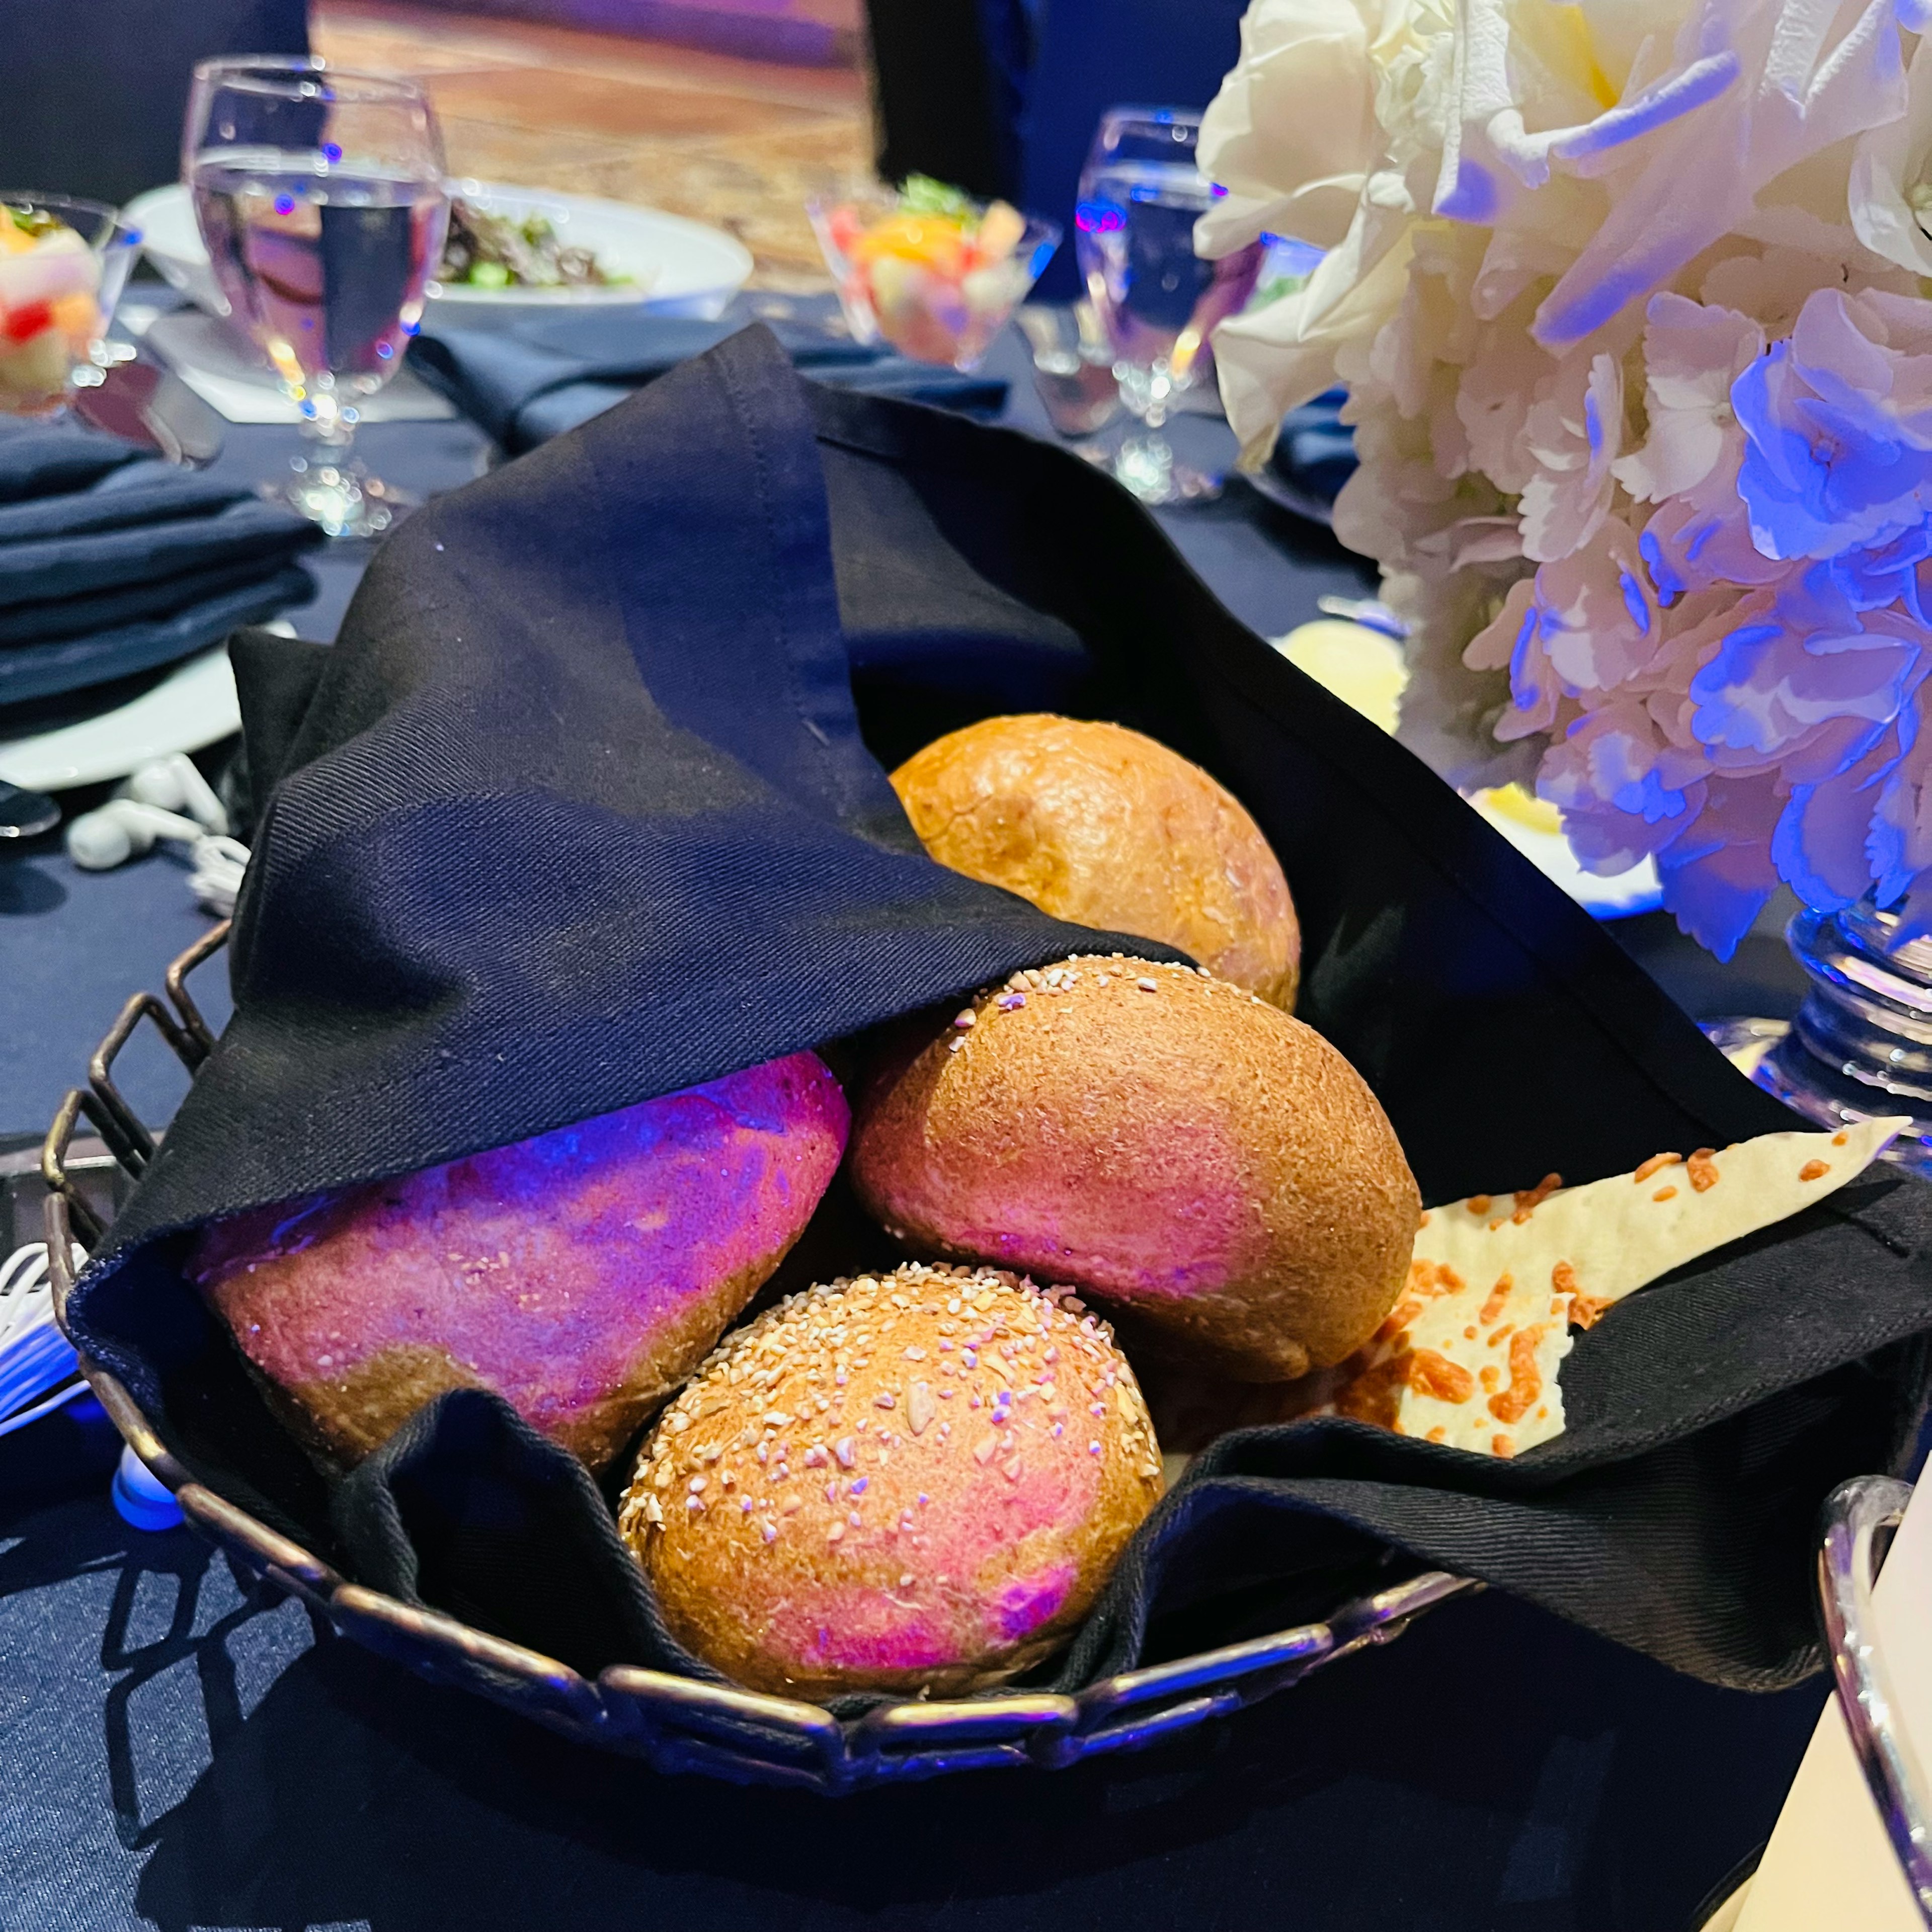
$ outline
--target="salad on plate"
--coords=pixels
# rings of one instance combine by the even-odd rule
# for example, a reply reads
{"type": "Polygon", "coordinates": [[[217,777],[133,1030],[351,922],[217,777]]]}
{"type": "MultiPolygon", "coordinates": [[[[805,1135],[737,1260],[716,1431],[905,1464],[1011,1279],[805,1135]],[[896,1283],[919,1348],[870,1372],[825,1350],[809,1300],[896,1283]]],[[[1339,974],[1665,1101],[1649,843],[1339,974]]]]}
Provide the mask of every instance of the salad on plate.
{"type": "Polygon", "coordinates": [[[552,219],[542,213],[495,214],[461,198],[452,201],[446,238],[436,280],[444,286],[484,290],[518,288],[611,287],[628,284],[633,278],[607,271],[591,248],[565,242],[552,219]]]}

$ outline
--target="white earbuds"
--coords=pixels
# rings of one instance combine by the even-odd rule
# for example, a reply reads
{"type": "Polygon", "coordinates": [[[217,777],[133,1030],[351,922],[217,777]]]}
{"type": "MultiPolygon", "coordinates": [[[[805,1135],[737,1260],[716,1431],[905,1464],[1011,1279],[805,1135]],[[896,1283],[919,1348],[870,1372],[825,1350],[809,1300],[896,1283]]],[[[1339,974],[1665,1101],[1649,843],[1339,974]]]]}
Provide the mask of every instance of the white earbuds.
{"type": "Polygon", "coordinates": [[[179,752],[142,764],[123,783],[119,795],[165,812],[188,814],[202,830],[212,836],[226,836],[231,830],[227,814],[221,802],[190,758],[179,752]]]}
{"type": "Polygon", "coordinates": [[[225,918],[233,915],[242,882],[251,855],[249,848],[232,838],[206,835],[196,841],[190,850],[194,868],[188,883],[198,904],[211,913],[225,918]]]}
{"type": "Polygon", "coordinates": [[[110,870],[150,850],[159,839],[187,843],[194,867],[188,884],[199,904],[223,916],[231,914],[250,854],[247,848],[227,836],[230,823],[220,802],[190,758],[179,752],[142,765],[106,804],[69,822],[65,834],[66,850],[74,864],[84,869],[110,870]]]}
{"type": "Polygon", "coordinates": [[[70,822],[65,834],[66,850],[75,864],[86,869],[109,870],[151,850],[158,838],[180,839],[191,842],[205,836],[202,826],[193,819],[127,798],[115,798],[105,805],[70,822]]]}

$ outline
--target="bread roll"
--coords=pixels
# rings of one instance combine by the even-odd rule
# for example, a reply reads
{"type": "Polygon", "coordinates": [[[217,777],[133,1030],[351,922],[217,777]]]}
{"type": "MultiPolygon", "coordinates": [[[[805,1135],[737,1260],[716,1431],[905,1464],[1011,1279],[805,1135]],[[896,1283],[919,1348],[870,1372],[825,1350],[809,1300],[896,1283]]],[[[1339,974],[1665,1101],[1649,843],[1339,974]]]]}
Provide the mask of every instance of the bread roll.
{"type": "Polygon", "coordinates": [[[1074,1283],[1119,1312],[1131,1343],[1157,1339],[1165,1351],[1246,1381],[1288,1380],[1345,1358],[1376,1330],[1402,1284],[1420,1214],[1418,1192],[1390,1125],[1369,1088],[1340,1053],[1311,1029],[1239,988],[1192,969],[1088,955],[980,994],[939,1039],[886,1058],[859,1107],[850,1172],[860,1198],[892,1232],[916,1249],[991,1262],[1074,1283]]]}
{"type": "Polygon", "coordinates": [[[326,1462],[352,1465],[434,1396],[461,1385],[496,1389],[531,1423],[596,1468],[606,1464],[706,1353],[796,1241],[838,1166],[849,1122],[843,1091],[816,1055],[800,1053],[489,1153],[340,1193],[254,1211],[212,1225],[200,1237],[188,1268],[294,1428],[326,1462]]]}
{"type": "Polygon", "coordinates": [[[1118,725],[1030,714],[992,718],[935,740],[894,772],[892,780],[920,839],[940,864],[1016,892],[1054,916],[1104,931],[1134,934],[1183,950],[1215,973],[1287,1010],[1293,1006],[1300,954],[1298,924],[1282,870],[1257,825],[1241,805],[1207,773],[1154,740],[1118,725]]]}
{"type": "Polygon", "coordinates": [[[1088,1612],[1124,1546],[1161,1492],[1160,1456],[1138,1388],[1107,1331],[1065,1290],[1040,1291],[1007,1274],[915,1266],[821,1286],[788,1299],[727,1340],[655,1426],[620,1509],[620,1526],[650,1576],[668,1628],[688,1648],[744,1685],[814,1700],[860,1690],[953,1696],[1011,1677],[1061,1645],[1088,1612]]]}

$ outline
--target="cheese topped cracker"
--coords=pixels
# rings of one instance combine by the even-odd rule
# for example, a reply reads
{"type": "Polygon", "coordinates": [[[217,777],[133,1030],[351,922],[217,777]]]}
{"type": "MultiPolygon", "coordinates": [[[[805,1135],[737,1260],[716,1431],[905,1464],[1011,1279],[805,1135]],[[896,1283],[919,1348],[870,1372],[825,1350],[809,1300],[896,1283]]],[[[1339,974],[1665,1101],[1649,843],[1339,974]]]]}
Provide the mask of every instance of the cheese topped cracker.
{"type": "Polygon", "coordinates": [[[1796,1132],[1766,1135],[1723,1150],[1657,1154],[1630,1173],[1567,1190],[1556,1186],[1554,1175],[1540,1189],[1519,1195],[1478,1196],[1428,1212],[1415,1241],[1413,1257],[1450,1268],[1469,1282],[1492,1282],[1504,1274],[1575,1298],[1571,1315],[1577,1326],[1587,1328],[1624,1296],[1720,1246],[1780,1221],[1834,1192],[1863,1171],[1908,1121],[1893,1118],[1861,1123],[1832,1133],[1796,1132]]]}
{"type": "Polygon", "coordinates": [[[1724,1150],[1657,1154],[1631,1172],[1565,1190],[1553,1174],[1537,1188],[1514,1195],[1474,1196],[1424,1214],[1402,1294],[1370,1342],[1347,1364],[1329,1409],[1409,1435],[1485,1454],[1512,1456],[1562,1433],[1565,1424],[1557,1368],[1573,1346],[1570,1328],[1588,1328],[1617,1300],[1701,1256],[1780,1220],[1832,1192],[1864,1170],[1907,1121],[1889,1118],[1827,1132],[1769,1134],[1724,1150]]]}
{"type": "Polygon", "coordinates": [[[1506,1272],[1492,1281],[1472,1281],[1445,1265],[1419,1258],[1413,1261],[1402,1297],[1364,1353],[1359,1370],[1336,1396],[1335,1410],[1409,1435],[1482,1454],[1511,1456],[1562,1432],[1564,1418],[1557,1366],[1572,1348],[1568,1321],[1570,1297],[1506,1272]]]}

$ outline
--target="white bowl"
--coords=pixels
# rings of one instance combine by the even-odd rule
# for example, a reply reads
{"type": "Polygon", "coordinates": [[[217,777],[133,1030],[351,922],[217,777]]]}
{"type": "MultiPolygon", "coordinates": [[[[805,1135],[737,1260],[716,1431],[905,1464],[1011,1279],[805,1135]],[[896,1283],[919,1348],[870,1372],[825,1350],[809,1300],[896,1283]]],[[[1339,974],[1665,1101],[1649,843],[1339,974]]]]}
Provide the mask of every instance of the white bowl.
{"type": "MultiPolygon", "coordinates": [[[[451,182],[452,194],[487,212],[515,216],[537,212],[551,220],[566,242],[590,249],[606,272],[630,278],[619,286],[487,290],[431,284],[425,327],[501,328],[544,315],[634,309],[641,313],[710,319],[719,314],[751,274],[752,259],[739,241],[718,229],[660,211],[611,201],[466,180],[451,182]]],[[[166,280],[208,313],[224,315],[227,308],[214,280],[186,186],[176,184],[148,191],[128,204],[123,216],[142,232],[146,255],[166,280]]]]}

